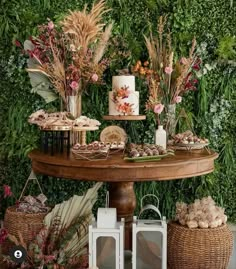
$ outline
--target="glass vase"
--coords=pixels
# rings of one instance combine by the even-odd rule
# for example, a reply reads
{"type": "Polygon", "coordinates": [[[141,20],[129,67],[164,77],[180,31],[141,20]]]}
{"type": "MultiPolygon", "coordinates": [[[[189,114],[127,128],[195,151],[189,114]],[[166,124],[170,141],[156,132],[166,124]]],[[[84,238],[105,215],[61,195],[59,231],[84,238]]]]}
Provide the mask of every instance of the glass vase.
{"type": "MultiPolygon", "coordinates": [[[[67,111],[71,113],[71,114],[75,119],[81,116],[82,110],[82,98],[81,94],[77,94],[79,95],[67,96],[67,111]]],[[[71,132],[70,137],[71,145],[78,143],[82,144],[83,140],[84,140],[83,138],[85,135],[85,142],[86,140],[86,132],[73,132],[75,131],[71,132]]]]}
{"type": "Polygon", "coordinates": [[[175,135],[176,123],[176,104],[171,104],[167,106],[166,119],[166,127],[165,127],[167,134],[167,138],[170,138],[175,135]]]}
{"type": "Polygon", "coordinates": [[[67,111],[71,113],[74,118],[76,118],[80,116],[81,116],[82,110],[81,112],[82,108],[82,97],[80,93],[79,95],[67,96],[67,111]]]}

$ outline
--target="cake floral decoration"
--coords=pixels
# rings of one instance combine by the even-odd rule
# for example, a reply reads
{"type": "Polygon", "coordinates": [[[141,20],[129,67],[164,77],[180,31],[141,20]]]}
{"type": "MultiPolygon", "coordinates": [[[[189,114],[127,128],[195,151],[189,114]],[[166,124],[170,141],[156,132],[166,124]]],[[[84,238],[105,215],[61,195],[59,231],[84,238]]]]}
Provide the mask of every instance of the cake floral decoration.
{"type": "Polygon", "coordinates": [[[112,100],[116,105],[116,110],[119,112],[124,114],[125,115],[132,115],[134,111],[133,110],[133,105],[135,105],[124,101],[124,99],[126,99],[129,97],[130,93],[129,87],[127,86],[123,86],[123,87],[116,89],[113,91],[113,95],[112,100]]]}

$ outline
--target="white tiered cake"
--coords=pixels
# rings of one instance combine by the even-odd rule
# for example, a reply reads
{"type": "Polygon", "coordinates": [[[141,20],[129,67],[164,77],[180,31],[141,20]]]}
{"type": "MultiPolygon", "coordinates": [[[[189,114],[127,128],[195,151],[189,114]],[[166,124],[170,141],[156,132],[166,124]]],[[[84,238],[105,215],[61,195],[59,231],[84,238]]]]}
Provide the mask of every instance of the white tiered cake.
{"type": "Polygon", "coordinates": [[[135,77],[130,75],[123,75],[121,76],[113,76],[112,79],[112,91],[109,92],[109,115],[139,115],[139,92],[135,90],[135,77]]]}

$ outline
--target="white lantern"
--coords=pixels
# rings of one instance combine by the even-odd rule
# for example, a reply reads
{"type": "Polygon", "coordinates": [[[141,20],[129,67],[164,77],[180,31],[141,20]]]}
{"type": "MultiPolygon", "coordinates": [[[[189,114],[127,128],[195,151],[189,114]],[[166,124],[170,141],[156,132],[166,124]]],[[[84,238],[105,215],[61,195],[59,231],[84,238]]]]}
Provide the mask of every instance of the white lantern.
{"type": "Polygon", "coordinates": [[[124,269],[124,219],[117,223],[117,214],[115,208],[99,208],[97,216],[97,223],[94,219],[92,225],[89,226],[89,267],[97,266],[100,269],[124,269]]]}
{"type": "Polygon", "coordinates": [[[133,233],[132,244],[132,251],[133,249],[132,258],[132,269],[167,269],[167,229],[166,218],[161,216],[161,214],[158,208],[159,206],[159,202],[158,198],[154,195],[147,195],[142,198],[141,203],[141,211],[138,218],[134,216],[132,235],[133,233]],[[160,218],[156,220],[151,220],[139,219],[142,213],[148,210],[152,210],[156,212],[160,218]],[[143,199],[148,196],[154,196],[158,201],[158,206],[156,206],[149,204],[143,207],[143,199]]]}

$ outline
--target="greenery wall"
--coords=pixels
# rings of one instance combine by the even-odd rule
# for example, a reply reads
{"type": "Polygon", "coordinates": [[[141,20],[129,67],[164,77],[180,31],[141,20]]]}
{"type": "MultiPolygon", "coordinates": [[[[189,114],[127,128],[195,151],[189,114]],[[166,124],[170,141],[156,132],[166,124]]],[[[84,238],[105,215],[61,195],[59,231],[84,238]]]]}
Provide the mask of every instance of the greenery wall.
{"type": "MultiPolygon", "coordinates": [[[[168,21],[173,37],[174,46],[177,53],[186,54],[193,37],[196,36],[198,43],[201,48],[204,62],[215,67],[201,79],[197,92],[190,93],[184,101],[184,105],[191,119],[198,134],[209,137],[212,148],[219,152],[220,156],[216,163],[216,171],[210,175],[177,181],[161,182],[137,183],[135,187],[138,199],[145,193],[156,193],[161,199],[161,211],[168,217],[173,215],[174,205],[177,200],[191,201],[195,198],[210,194],[220,204],[226,207],[227,213],[232,221],[236,221],[236,188],[235,149],[236,113],[235,103],[236,71],[236,22],[235,18],[236,10],[236,4],[229,0],[107,0],[107,4],[112,10],[106,17],[107,21],[114,20],[113,38],[108,51],[108,55],[114,57],[111,65],[105,76],[106,85],[97,87],[93,86],[83,98],[83,114],[102,120],[102,115],[108,114],[108,91],[111,86],[111,77],[118,70],[134,64],[137,59],[146,59],[146,53],[143,41],[143,34],[147,34],[151,29],[155,30],[159,16],[164,14],[168,15],[168,21]]],[[[90,7],[93,1],[59,0],[1,0],[0,19],[0,75],[1,79],[0,88],[0,148],[1,156],[0,179],[2,183],[11,185],[14,193],[18,197],[24,183],[30,172],[30,163],[26,153],[37,146],[39,133],[37,129],[27,123],[28,116],[34,111],[40,108],[48,108],[40,98],[30,93],[31,88],[25,68],[25,59],[14,43],[15,39],[22,41],[37,32],[37,25],[46,22],[47,18],[58,21],[68,9],[81,9],[87,1],[90,7]]],[[[51,178],[44,176],[40,178],[44,191],[52,203],[68,198],[73,193],[80,193],[87,189],[90,183],[51,178]]],[[[132,140],[139,142],[152,142],[155,127],[152,118],[148,117],[146,122],[131,123],[126,126],[132,140]]],[[[141,112],[144,113],[144,105],[147,93],[141,82],[137,80],[137,87],[141,94],[141,112]]],[[[99,205],[104,203],[105,185],[99,197],[99,205]]],[[[5,207],[14,201],[5,201],[1,209],[3,213],[5,207]]],[[[97,139],[99,133],[91,134],[90,139],[97,139]]],[[[103,122],[101,128],[112,123],[103,122]]]]}

